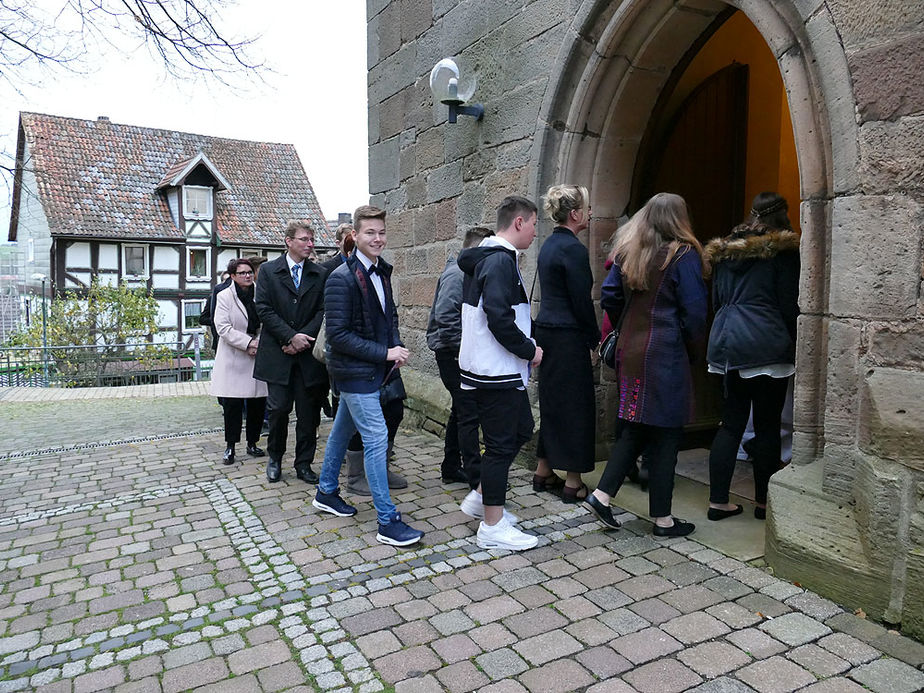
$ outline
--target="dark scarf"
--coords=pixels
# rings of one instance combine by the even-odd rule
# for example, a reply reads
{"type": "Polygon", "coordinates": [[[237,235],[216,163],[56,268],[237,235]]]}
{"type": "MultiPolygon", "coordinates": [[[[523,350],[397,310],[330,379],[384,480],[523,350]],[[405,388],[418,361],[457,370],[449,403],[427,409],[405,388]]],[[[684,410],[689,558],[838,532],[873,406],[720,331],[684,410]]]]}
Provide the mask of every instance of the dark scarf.
{"type": "Polygon", "coordinates": [[[240,300],[246,310],[248,321],[247,330],[247,334],[254,336],[257,334],[261,323],[256,310],[254,298],[255,293],[253,284],[249,288],[245,288],[235,283],[235,289],[240,300]]]}

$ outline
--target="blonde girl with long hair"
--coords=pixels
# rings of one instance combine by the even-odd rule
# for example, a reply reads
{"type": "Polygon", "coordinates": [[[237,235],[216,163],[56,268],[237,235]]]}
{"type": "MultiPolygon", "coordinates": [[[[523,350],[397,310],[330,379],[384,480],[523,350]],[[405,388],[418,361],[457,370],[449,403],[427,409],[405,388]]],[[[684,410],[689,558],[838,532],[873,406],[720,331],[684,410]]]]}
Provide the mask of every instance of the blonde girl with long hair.
{"type": "Polygon", "coordinates": [[[693,233],[686,202],[678,194],[660,193],[651,198],[619,232],[612,254],[614,263],[602,287],[601,304],[615,326],[625,310],[617,343],[616,376],[618,391],[617,412],[617,438],[597,489],[585,500],[589,508],[606,527],[618,528],[609,506],[639,455],[646,449],[649,466],[649,513],[654,523],[653,533],[657,536],[683,536],[693,532],[695,525],[672,517],[671,506],[675,466],[684,424],[690,421],[693,403],[691,365],[704,346],[708,303],[701,246],[693,233]]]}

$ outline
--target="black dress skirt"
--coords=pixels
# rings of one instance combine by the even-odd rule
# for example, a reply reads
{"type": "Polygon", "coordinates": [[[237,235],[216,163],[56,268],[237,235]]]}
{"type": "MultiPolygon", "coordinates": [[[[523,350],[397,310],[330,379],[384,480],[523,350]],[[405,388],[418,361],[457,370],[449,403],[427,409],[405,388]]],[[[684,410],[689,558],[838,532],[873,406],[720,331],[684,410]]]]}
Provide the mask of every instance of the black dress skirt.
{"type": "Polygon", "coordinates": [[[540,427],[537,455],[548,460],[550,467],[557,470],[584,473],[593,471],[595,463],[595,395],[590,351],[586,344],[586,337],[577,329],[536,326],[535,331],[537,343],[543,350],[543,359],[539,367],[538,389],[540,413],[540,427]]]}

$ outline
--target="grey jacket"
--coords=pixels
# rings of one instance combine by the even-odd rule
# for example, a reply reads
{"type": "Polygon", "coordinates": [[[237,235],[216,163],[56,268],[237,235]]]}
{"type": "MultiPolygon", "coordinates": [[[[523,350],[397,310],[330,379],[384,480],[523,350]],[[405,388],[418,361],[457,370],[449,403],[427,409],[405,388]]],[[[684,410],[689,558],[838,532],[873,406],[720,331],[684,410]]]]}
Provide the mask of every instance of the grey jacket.
{"type": "Polygon", "coordinates": [[[445,349],[458,350],[461,342],[461,317],[464,273],[458,265],[455,258],[450,257],[438,281],[430,313],[426,335],[428,347],[434,351],[445,349]]]}

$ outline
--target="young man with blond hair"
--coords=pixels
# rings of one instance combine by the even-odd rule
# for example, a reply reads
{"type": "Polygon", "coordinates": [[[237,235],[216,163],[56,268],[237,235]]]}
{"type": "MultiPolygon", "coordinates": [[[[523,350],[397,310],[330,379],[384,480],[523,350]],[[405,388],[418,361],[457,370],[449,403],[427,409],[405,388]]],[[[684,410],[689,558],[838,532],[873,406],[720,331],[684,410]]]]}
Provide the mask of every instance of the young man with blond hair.
{"type": "Polygon", "coordinates": [[[340,402],[327,445],[317,493],[312,505],[320,510],[342,517],[356,515],[356,509],[343,501],[339,494],[339,475],[350,438],[358,430],[362,438],[364,468],[378,518],[377,541],[394,546],[406,546],[418,542],[424,533],[405,524],[390,497],[387,464],[388,431],[380,398],[380,389],[408,360],[409,352],[401,342],[391,282],[392,268],[381,256],[386,244],[385,210],[370,206],[362,206],[355,211],[353,236],[356,251],[329,275],[324,292],[326,321],[327,367],[334,385],[340,394],[340,402]]]}

